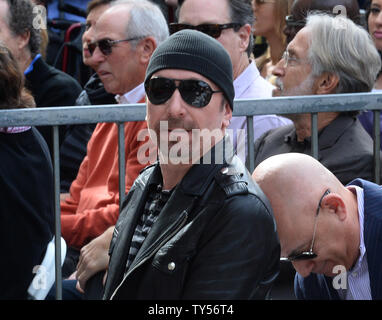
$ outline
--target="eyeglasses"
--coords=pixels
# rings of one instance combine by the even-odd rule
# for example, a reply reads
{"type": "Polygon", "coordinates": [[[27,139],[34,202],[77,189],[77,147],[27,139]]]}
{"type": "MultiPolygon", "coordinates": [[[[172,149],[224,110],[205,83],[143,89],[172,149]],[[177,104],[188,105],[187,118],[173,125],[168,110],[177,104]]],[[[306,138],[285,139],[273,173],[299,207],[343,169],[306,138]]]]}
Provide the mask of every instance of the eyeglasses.
{"type": "Polygon", "coordinates": [[[189,79],[185,80],[172,79],[160,77],[154,77],[145,83],[145,90],[150,102],[156,105],[162,104],[171,98],[175,90],[178,89],[183,100],[190,105],[197,108],[202,108],[208,105],[211,99],[213,94],[221,91],[213,91],[209,85],[205,81],[189,79]],[[175,81],[179,81],[179,86],[176,85],[175,81]]]}
{"type": "Polygon", "coordinates": [[[318,205],[316,212],[314,226],[313,236],[311,244],[309,251],[305,251],[300,253],[294,254],[292,254],[285,258],[280,258],[281,261],[288,261],[290,262],[295,261],[308,260],[313,259],[317,257],[317,254],[313,252],[313,248],[315,239],[316,230],[317,222],[317,218],[320,211],[321,203],[324,197],[330,193],[330,189],[327,189],[320,199],[318,205]]]}
{"type": "Polygon", "coordinates": [[[295,20],[293,16],[289,15],[290,16],[286,16],[285,21],[286,19],[286,25],[289,27],[297,27],[302,28],[306,25],[306,21],[304,20],[295,20]]]}
{"type": "Polygon", "coordinates": [[[170,33],[171,34],[175,33],[179,31],[187,29],[191,29],[199,31],[204,33],[214,38],[219,38],[221,34],[222,30],[227,29],[233,28],[236,33],[239,29],[243,25],[239,23],[217,24],[202,24],[195,26],[187,24],[175,23],[170,23],[169,27],[170,33]]]}
{"type": "Polygon", "coordinates": [[[106,56],[110,55],[112,52],[112,47],[119,43],[124,42],[126,42],[141,39],[145,37],[141,36],[140,37],[136,37],[119,40],[103,39],[93,42],[89,43],[88,45],[88,49],[90,53],[91,57],[92,56],[97,46],[98,46],[101,52],[106,56]]]}
{"type": "Polygon", "coordinates": [[[289,64],[290,66],[291,64],[291,62],[297,63],[300,62],[308,62],[308,59],[299,59],[295,57],[291,56],[288,50],[284,51],[284,52],[282,56],[283,61],[284,59],[284,68],[287,68],[289,64]]]}

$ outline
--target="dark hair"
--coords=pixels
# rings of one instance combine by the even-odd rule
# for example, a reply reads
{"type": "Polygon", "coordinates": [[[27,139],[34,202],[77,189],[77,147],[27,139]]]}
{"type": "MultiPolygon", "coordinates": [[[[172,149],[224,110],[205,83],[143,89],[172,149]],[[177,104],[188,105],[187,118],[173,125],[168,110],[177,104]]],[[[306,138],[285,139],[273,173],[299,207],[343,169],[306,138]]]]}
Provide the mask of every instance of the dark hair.
{"type": "MultiPolygon", "coordinates": [[[[371,5],[372,1],[371,0],[367,0],[365,4],[365,10],[366,28],[369,33],[368,22],[369,16],[371,12],[371,5]]],[[[377,79],[382,73],[382,66],[377,75],[377,79]]],[[[382,62],[382,53],[381,51],[377,49],[380,56],[382,62]]]]}
{"type": "Polygon", "coordinates": [[[36,17],[34,10],[33,12],[34,4],[29,0],[6,0],[8,4],[9,8],[8,13],[8,26],[11,32],[15,35],[21,35],[26,32],[30,32],[30,37],[28,45],[32,56],[33,57],[39,53],[40,49],[41,40],[40,29],[33,27],[33,22],[36,17]]]}
{"type": "MultiPolygon", "coordinates": [[[[243,25],[248,24],[252,27],[254,22],[254,18],[252,6],[252,0],[225,0],[229,2],[230,14],[231,22],[239,23],[243,25]]],[[[246,51],[249,58],[251,55],[254,43],[253,33],[251,30],[249,44],[246,51]]],[[[176,13],[178,18],[180,8],[186,0],[178,0],[178,8],[176,13]]]]}
{"type": "Polygon", "coordinates": [[[88,3],[87,8],[87,15],[93,10],[98,7],[103,5],[107,5],[114,1],[115,0],[92,0],[88,3]]]}
{"type": "Polygon", "coordinates": [[[230,7],[231,12],[230,14],[232,22],[237,22],[243,24],[243,25],[248,24],[251,26],[250,40],[246,51],[249,58],[252,52],[254,41],[253,35],[252,28],[254,21],[254,17],[252,5],[252,0],[228,0],[230,7]]]}
{"type": "Polygon", "coordinates": [[[23,74],[20,69],[17,62],[7,47],[5,47],[0,41],[0,109],[28,108],[35,107],[35,103],[33,98],[31,94],[24,88],[24,78],[23,74]]]}

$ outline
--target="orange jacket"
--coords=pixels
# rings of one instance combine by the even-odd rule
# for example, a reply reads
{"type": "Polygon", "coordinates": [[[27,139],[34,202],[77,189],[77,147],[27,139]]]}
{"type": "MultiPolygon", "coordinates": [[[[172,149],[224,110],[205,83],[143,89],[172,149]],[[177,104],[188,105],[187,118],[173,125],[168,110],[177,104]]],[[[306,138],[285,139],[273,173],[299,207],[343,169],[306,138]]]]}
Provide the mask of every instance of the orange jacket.
{"type": "MultiPolygon", "coordinates": [[[[87,154],[82,163],[77,176],[70,188],[70,197],[61,202],[61,225],[62,235],[69,246],[79,249],[93,239],[99,236],[109,227],[115,225],[119,214],[118,143],[118,126],[114,123],[98,123],[87,146],[87,154]]],[[[138,141],[137,136],[140,130],[148,130],[146,121],[125,123],[125,149],[126,171],[125,181],[127,193],[141,170],[150,163],[141,164],[137,158],[137,151],[148,141],[138,141]]]]}

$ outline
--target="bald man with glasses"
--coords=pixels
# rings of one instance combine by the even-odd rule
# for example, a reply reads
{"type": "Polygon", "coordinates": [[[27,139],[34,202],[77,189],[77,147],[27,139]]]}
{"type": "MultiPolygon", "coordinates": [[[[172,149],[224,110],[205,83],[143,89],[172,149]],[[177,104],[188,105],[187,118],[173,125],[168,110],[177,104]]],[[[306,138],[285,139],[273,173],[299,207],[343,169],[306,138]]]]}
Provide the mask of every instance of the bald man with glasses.
{"type": "Polygon", "coordinates": [[[297,272],[295,278],[295,293],[298,299],[353,300],[361,300],[382,299],[382,274],[381,267],[382,259],[380,253],[382,249],[382,212],[380,208],[382,204],[382,187],[362,179],[356,179],[345,186],[327,169],[311,156],[295,153],[272,156],[258,165],[252,175],[270,201],[275,216],[281,248],[281,260],[290,261],[297,272]]]}

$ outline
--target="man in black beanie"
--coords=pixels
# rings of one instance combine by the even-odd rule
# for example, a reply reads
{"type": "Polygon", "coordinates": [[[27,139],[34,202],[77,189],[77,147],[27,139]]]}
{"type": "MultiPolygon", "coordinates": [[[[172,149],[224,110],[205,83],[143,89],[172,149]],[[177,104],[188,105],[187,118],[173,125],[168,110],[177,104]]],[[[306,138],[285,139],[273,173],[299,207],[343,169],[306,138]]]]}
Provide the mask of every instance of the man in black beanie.
{"type": "Polygon", "coordinates": [[[145,88],[147,96],[147,120],[151,137],[159,145],[159,162],[143,170],[131,189],[123,205],[110,246],[110,261],[103,299],[145,299],[149,300],[178,299],[265,299],[278,273],[280,250],[272,211],[268,201],[237,156],[233,155],[231,143],[225,131],[231,119],[234,93],[231,62],[228,54],[219,42],[197,31],[185,30],[175,34],[158,46],[150,60],[145,79],[145,88]]]}

